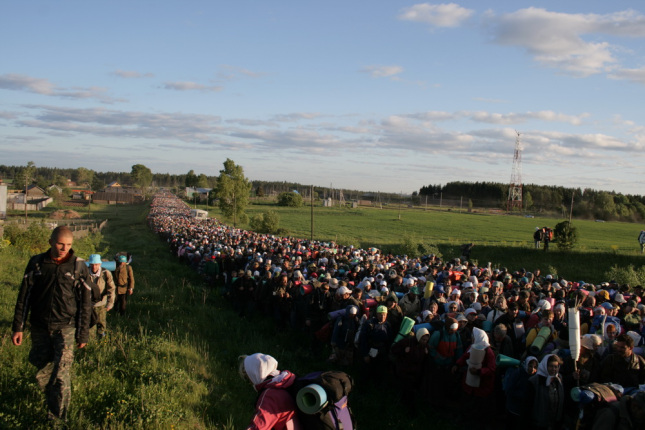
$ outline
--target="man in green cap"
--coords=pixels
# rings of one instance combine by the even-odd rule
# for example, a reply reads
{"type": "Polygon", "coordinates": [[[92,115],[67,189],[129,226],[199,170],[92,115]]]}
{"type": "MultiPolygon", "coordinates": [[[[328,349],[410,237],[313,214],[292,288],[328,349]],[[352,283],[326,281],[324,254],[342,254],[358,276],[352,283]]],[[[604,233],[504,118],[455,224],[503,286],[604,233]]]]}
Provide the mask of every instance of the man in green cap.
{"type": "Polygon", "coordinates": [[[385,305],[379,305],[376,311],[376,315],[364,323],[363,323],[359,340],[359,355],[366,364],[367,374],[378,375],[383,375],[387,368],[389,350],[395,334],[393,328],[387,320],[388,311],[385,305]]]}

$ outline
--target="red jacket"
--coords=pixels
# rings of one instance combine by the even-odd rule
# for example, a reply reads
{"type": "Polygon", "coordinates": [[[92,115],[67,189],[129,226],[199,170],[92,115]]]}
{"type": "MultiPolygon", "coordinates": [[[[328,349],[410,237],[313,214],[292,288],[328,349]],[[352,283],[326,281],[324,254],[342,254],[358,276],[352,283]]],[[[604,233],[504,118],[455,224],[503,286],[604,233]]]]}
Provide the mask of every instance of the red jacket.
{"type": "Polygon", "coordinates": [[[256,389],[260,394],[256,403],[256,411],[252,421],[246,430],[303,430],[296,414],[296,405],[294,399],[286,389],[294,383],[296,376],[292,373],[288,371],[282,371],[280,374],[271,379],[256,385],[256,389]]]}
{"type": "MultiPolygon", "coordinates": [[[[492,348],[487,347],[482,364],[480,378],[480,383],[479,387],[471,387],[465,383],[466,375],[464,374],[462,385],[463,388],[466,393],[478,397],[487,397],[493,394],[495,382],[496,358],[492,348]]],[[[456,362],[457,366],[467,366],[467,361],[470,356],[470,349],[456,362]]],[[[465,372],[469,372],[467,368],[465,372]]]]}

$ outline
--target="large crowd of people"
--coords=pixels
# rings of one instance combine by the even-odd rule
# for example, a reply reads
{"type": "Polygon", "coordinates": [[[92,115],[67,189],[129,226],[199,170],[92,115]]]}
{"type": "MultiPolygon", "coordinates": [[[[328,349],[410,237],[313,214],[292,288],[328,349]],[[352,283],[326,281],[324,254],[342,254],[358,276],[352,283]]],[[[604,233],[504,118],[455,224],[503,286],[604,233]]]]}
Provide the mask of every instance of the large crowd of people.
{"type": "Polygon", "coordinates": [[[380,385],[384,379],[400,390],[403,404],[413,415],[426,404],[443,411],[470,411],[459,416],[472,418],[482,427],[533,428],[548,429],[573,428],[577,420],[588,428],[645,428],[645,360],[642,353],[645,335],[645,305],[642,286],[621,285],[611,280],[597,284],[567,280],[540,271],[479,266],[463,258],[443,259],[435,255],[416,257],[394,255],[375,248],[363,249],[327,242],[260,234],[227,226],[214,219],[200,220],[191,217],[189,207],[177,197],[165,193],[154,198],[148,218],[150,227],[168,243],[173,255],[200,272],[212,287],[220,288],[240,317],[259,314],[273,320],[279,329],[290,328],[310,335],[312,354],[323,354],[333,366],[357,368],[359,383],[380,385]]]}

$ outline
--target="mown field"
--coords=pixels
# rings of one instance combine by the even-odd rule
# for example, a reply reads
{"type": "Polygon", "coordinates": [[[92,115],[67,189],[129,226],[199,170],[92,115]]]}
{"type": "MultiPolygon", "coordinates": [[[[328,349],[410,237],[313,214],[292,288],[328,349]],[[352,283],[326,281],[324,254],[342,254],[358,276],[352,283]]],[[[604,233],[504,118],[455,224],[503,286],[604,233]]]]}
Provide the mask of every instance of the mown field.
{"type": "MultiPolygon", "coordinates": [[[[204,286],[200,278],[170,255],[167,245],[148,230],[145,220],[146,206],[104,207],[93,205],[92,216],[110,220],[101,238],[76,242],[75,247],[83,257],[98,250],[108,259],[116,252],[126,250],[134,255],[133,265],[137,282],[127,318],[108,315],[109,337],[102,342],[92,341],[86,349],[77,351],[72,407],[69,425],[70,429],[244,429],[253,411],[255,392],[239,378],[236,367],[238,355],[261,351],[275,356],[283,367],[301,373],[328,368],[324,356],[309,356],[308,339],[300,333],[276,330],[272,322],[258,316],[240,320],[219,293],[204,286]]],[[[437,245],[444,257],[457,257],[459,245],[472,241],[476,244],[472,257],[480,262],[491,261],[494,265],[556,272],[568,279],[600,282],[611,266],[642,266],[645,259],[639,252],[636,237],[642,226],[634,224],[574,221],[580,232],[579,248],[573,252],[559,252],[555,246],[548,253],[532,249],[532,232],[536,226],[554,226],[559,220],[437,211],[403,210],[399,221],[397,209],[382,210],[376,209],[343,210],[316,207],[314,238],[364,247],[375,246],[396,252],[406,235],[437,245]]],[[[21,347],[11,346],[10,329],[18,286],[29,255],[10,247],[0,248],[0,364],[0,428],[46,428],[43,398],[34,381],[35,369],[26,361],[30,343],[29,334],[21,347]]],[[[382,390],[374,390],[358,384],[352,396],[352,404],[361,428],[416,429],[455,428],[454,418],[438,415],[430,406],[417,418],[407,416],[390,381],[374,376],[382,390]]],[[[294,236],[309,238],[310,233],[310,211],[309,207],[292,209],[268,205],[253,205],[249,211],[250,215],[272,209],[280,213],[281,225],[294,236]]],[[[360,369],[352,368],[349,372],[357,376],[360,369]]]]}
{"type": "MultiPolygon", "coordinates": [[[[471,242],[476,244],[470,257],[483,265],[490,261],[494,267],[523,268],[530,270],[541,269],[543,273],[557,274],[569,280],[583,280],[597,283],[605,280],[606,272],[613,266],[625,267],[631,265],[638,267],[645,264],[645,256],[641,255],[637,239],[639,233],[645,226],[641,224],[613,222],[597,222],[585,220],[573,220],[573,224],[578,230],[579,241],[575,249],[569,252],[560,252],[555,243],[551,243],[550,251],[535,250],[532,237],[535,227],[547,226],[552,228],[563,219],[551,218],[527,218],[516,215],[495,215],[442,210],[404,209],[400,213],[397,208],[387,209],[365,208],[351,209],[314,207],[314,239],[326,241],[333,240],[341,244],[363,247],[377,247],[397,254],[404,237],[410,236],[421,242],[435,244],[446,258],[459,257],[460,245],[471,242]]],[[[292,236],[311,238],[311,211],[309,207],[291,208],[268,204],[250,205],[249,217],[270,210],[276,211],[280,217],[280,227],[285,228],[292,236]]],[[[210,212],[214,217],[219,217],[219,210],[209,207],[210,212]]]]}

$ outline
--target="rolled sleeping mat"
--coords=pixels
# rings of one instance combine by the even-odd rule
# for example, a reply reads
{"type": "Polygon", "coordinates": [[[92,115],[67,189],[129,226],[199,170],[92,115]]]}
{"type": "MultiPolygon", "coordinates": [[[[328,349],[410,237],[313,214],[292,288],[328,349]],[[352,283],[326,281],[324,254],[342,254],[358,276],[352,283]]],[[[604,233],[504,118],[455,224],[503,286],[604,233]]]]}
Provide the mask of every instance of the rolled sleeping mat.
{"type": "Polygon", "coordinates": [[[493,323],[490,321],[487,320],[482,322],[482,328],[485,332],[490,333],[492,332],[493,327],[493,323]]]}
{"type": "Polygon", "coordinates": [[[570,393],[571,397],[574,402],[578,402],[583,405],[590,403],[595,399],[595,395],[591,390],[582,389],[579,387],[572,388],[570,393]]]}
{"type": "Polygon", "coordinates": [[[575,362],[578,360],[580,355],[581,340],[580,331],[580,314],[578,309],[572,308],[568,310],[568,315],[569,345],[571,352],[571,356],[575,362]]]}
{"type": "Polygon", "coordinates": [[[405,294],[402,292],[395,292],[396,295],[399,300],[402,299],[405,294]]]}
{"type": "Polygon", "coordinates": [[[518,318],[522,319],[522,320],[526,318],[527,316],[527,312],[522,310],[521,309],[518,313],[518,318]]]}
{"type": "Polygon", "coordinates": [[[399,341],[409,334],[412,330],[413,326],[415,325],[415,321],[412,319],[408,317],[404,317],[403,321],[402,321],[400,329],[394,341],[395,343],[399,341]]]}
{"type": "Polygon", "coordinates": [[[302,286],[301,284],[300,291],[301,295],[307,295],[313,292],[314,288],[312,284],[303,284],[302,286]]]}
{"type": "Polygon", "coordinates": [[[427,281],[424,288],[424,298],[427,299],[432,295],[434,287],[434,282],[430,281],[427,281]]]}
{"type": "Polygon", "coordinates": [[[429,323],[422,323],[414,325],[412,330],[416,333],[419,329],[425,328],[426,329],[431,333],[433,330],[432,325],[429,323]]]}
{"type": "MultiPolygon", "coordinates": [[[[101,267],[106,270],[111,271],[115,271],[116,269],[116,262],[114,261],[102,261],[101,263],[101,267]]],[[[85,263],[89,268],[89,262],[87,261],[85,263]]]]}
{"type": "Polygon", "coordinates": [[[529,348],[529,353],[534,356],[538,356],[545,345],[547,340],[551,335],[551,329],[548,327],[543,327],[539,330],[538,334],[529,348]]]}
{"type": "Polygon", "coordinates": [[[521,364],[520,360],[501,354],[499,354],[496,358],[496,367],[502,368],[513,367],[517,367],[521,364]]]}
{"type": "Polygon", "coordinates": [[[544,299],[551,304],[551,308],[552,310],[555,304],[555,299],[552,297],[548,297],[544,299]]]}
{"type": "Polygon", "coordinates": [[[366,308],[371,308],[377,306],[378,302],[375,299],[371,298],[369,298],[364,300],[364,305],[366,308]]]}
{"type": "Polygon", "coordinates": [[[299,390],[296,396],[296,402],[299,409],[306,414],[315,414],[327,405],[327,395],[323,388],[317,384],[310,384],[299,390]]]}

